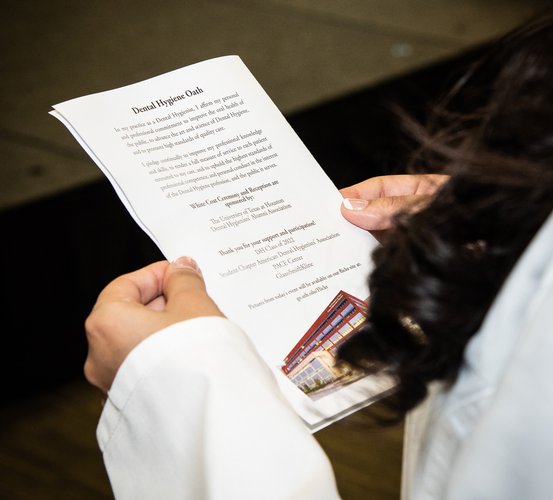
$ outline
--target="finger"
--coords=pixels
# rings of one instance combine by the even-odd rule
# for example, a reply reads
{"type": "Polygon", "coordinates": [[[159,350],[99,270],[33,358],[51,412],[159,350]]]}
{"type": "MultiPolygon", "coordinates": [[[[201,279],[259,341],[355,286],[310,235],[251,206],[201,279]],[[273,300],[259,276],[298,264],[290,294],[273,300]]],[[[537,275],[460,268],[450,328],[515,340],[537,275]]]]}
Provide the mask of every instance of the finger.
{"type": "Polygon", "coordinates": [[[146,307],[151,310],[159,312],[164,311],[166,306],[166,301],[164,296],[160,295],[154,299],[150,302],[146,304],[146,307]]]}
{"type": "Polygon", "coordinates": [[[219,310],[207,293],[202,275],[195,261],[189,257],[181,257],[170,264],[165,274],[164,285],[164,293],[166,300],[166,310],[184,318],[189,317],[192,313],[194,316],[215,315],[221,315],[219,310]]]}
{"type": "Polygon", "coordinates": [[[375,177],[341,190],[342,195],[346,198],[361,199],[369,200],[379,198],[429,194],[433,193],[450,177],[446,175],[436,174],[419,174],[415,175],[392,175],[375,177]]]}
{"type": "Polygon", "coordinates": [[[141,269],[121,276],[112,281],[99,295],[97,301],[97,305],[107,301],[114,301],[133,302],[141,304],[148,304],[162,294],[164,274],[169,264],[167,261],[161,261],[149,265],[141,269]]]}
{"type": "Polygon", "coordinates": [[[344,217],[353,224],[367,230],[374,231],[386,230],[392,227],[394,215],[400,211],[405,210],[415,210],[430,199],[427,195],[414,195],[410,196],[394,196],[379,198],[373,200],[353,199],[345,198],[341,207],[341,211],[344,217]]]}
{"type": "Polygon", "coordinates": [[[104,301],[96,306],[85,322],[85,328],[88,344],[88,354],[85,366],[85,374],[88,381],[104,391],[108,390],[119,367],[130,351],[145,338],[169,324],[159,314],[146,308],[140,304],[132,302],[104,301]]]}

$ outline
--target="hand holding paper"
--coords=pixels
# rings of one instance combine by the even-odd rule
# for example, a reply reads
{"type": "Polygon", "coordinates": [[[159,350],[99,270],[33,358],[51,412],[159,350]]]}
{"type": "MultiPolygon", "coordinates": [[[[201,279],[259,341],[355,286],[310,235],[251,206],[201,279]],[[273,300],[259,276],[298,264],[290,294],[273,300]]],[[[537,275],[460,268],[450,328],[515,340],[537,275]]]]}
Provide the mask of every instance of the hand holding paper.
{"type": "Polygon", "coordinates": [[[238,57],[228,56],[199,63],[130,86],[72,100],[55,106],[52,114],[63,122],[107,176],[131,214],[169,260],[185,254],[194,257],[203,271],[207,290],[226,316],[244,328],[267,363],[271,366],[291,404],[313,429],[350,412],[383,392],[385,386],[374,378],[364,380],[336,372],[331,363],[341,342],[359,329],[363,318],[363,301],[368,297],[366,278],[370,268],[370,252],[376,242],[369,234],[345,221],[340,213],[342,196],[238,57]]]}

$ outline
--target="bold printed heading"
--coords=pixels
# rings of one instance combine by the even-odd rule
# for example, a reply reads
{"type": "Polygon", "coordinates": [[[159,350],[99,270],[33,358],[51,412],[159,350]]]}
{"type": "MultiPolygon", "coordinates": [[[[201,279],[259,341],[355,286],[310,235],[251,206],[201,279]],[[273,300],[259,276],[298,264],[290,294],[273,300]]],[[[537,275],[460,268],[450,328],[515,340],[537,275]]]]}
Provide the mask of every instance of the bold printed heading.
{"type": "Polygon", "coordinates": [[[133,107],[131,108],[134,113],[137,114],[164,107],[168,107],[172,106],[175,102],[180,101],[193,96],[203,93],[203,91],[198,85],[195,89],[191,90],[186,90],[183,94],[175,96],[171,96],[166,99],[159,99],[155,101],[151,101],[148,105],[141,107],[133,107]]]}

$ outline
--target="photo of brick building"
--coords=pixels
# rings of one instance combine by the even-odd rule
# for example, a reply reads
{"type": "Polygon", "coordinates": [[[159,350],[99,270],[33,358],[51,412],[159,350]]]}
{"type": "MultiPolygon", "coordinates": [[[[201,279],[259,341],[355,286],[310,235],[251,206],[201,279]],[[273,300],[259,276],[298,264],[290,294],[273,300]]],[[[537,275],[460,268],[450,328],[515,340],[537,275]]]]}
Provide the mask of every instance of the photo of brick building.
{"type": "Polygon", "coordinates": [[[339,346],[349,337],[359,331],[365,321],[365,315],[367,306],[366,302],[341,290],[334,298],[289,353],[283,361],[282,371],[292,382],[306,394],[315,399],[331,392],[336,389],[361,377],[361,373],[344,364],[336,365],[335,360],[339,346]]]}

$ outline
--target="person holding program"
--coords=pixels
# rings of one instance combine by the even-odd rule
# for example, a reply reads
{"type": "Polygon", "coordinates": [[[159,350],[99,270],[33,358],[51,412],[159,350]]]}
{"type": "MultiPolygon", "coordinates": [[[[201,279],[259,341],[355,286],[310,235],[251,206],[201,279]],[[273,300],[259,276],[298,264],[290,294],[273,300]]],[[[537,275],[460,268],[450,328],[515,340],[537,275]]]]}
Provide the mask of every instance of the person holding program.
{"type": "MultiPolygon", "coordinates": [[[[369,278],[371,297],[366,327],[341,349],[340,357],[370,372],[385,371],[397,381],[397,390],[387,403],[397,419],[407,415],[402,491],[404,500],[543,499],[552,497],[553,477],[547,467],[553,460],[553,385],[550,381],[553,356],[553,96],[553,16],[545,15],[501,39],[467,74],[439,106],[426,128],[407,120],[407,125],[422,144],[413,162],[432,174],[379,177],[344,189],[343,215],[352,223],[378,233],[382,243],[373,254],[374,270],[369,278]]],[[[108,395],[98,428],[98,438],[116,499],[213,499],[334,499],[339,497],[328,458],[280,393],[272,374],[240,328],[224,317],[207,294],[200,272],[192,259],[184,256],[172,263],[159,262],[116,279],[103,290],[86,323],[89,351],[85,366],[86,378],[108,395]]]]}

